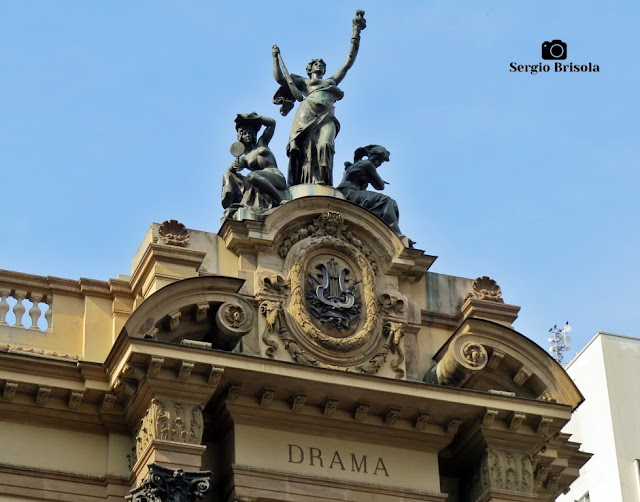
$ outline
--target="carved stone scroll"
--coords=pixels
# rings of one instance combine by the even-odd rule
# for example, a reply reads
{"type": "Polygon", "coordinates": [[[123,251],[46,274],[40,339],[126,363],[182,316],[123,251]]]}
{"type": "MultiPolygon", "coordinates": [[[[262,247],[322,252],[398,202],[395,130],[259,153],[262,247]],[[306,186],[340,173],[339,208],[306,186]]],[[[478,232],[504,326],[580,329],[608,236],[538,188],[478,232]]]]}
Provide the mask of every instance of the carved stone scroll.
{"type": "Polygon", "coordinates": [[[253,311],[238,304],[230,303],[225,303],[221,305],[216,314],[216,323],[221,333],[216,337],[218,342],[224,350],[232,350],[243,336],[247,334],[253,326],[254,320],[254,316],[253,311]]]}
{"type": "Polygon", "coordinates": [[[487,366],[489,359],[487,351],[483,345],[474,341],[466,335],[464,336],[455,338],[449,345],[446,352],[436,365],[431,368],[426,374],[424,378],[425,382],[443,385],[454,386],[460,386],[465,380],[471,371],[479,371],[487,366]]]}
{"type": "Polygon", "coordinates": [[[211,471],[185,472],[181,469],[176,470],[163,467],[152,463],[149,467],[149,473],[140,487],[131,491],[131,495],[127,499],[131,502],[193,502],[203,499],[211,489],[211,471]]]}
{"type": "Polygon", "coordinates": [[[350,243],[330,236],[308,238],[302,243],[295,246],[290,252],[294,254],[290,256],[292,264],[289,275],[291,287],[291,299],[289,305],[289,312],[304,334],[319,345],[333,351],[342,352],[349,352],[361,347],[373,337],[377,323],[378,301],[375,294],[375,278],[372,268],[362,253],[350,243]],[[307,279],[305,258],[315,251],[324,249],[342,253],[355,262],[357,268],[362,275],[362,290],[364,298],[364,321],[361,328],[354,334],[346,337],[331,336],[320,329],[312,322],[307,308],[305,294],[307,279]]]}

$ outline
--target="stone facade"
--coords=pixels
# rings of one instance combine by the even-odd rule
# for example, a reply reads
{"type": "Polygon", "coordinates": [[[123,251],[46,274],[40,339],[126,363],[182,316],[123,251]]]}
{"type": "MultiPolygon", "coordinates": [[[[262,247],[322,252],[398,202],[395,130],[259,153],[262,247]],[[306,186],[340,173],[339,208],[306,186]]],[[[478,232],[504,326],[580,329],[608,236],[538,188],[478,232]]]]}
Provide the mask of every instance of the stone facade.
{"type": "Polygon", "coordinates": [[[545,351],[511,327],[520,307],[504,303],[500,286],[487,276],[473,280],[429,272],[435,257],[413,248],[378,218],[322,186],[305,193],[302,185],[293,199],[280,206],[263,221],[226,219],[216,235],[187,228],[175,221],[152,225],[134,258],[130,275],[105,282],[83,279],[76,281],[0,271],[0,500],[99,501],[143,500],[158,481],[196,493],[186,480],[197,480],[205,501],[250,501],[550,501],[569,486],[588,457],[561,430],[583,398],[567,374],[545,351]]]}

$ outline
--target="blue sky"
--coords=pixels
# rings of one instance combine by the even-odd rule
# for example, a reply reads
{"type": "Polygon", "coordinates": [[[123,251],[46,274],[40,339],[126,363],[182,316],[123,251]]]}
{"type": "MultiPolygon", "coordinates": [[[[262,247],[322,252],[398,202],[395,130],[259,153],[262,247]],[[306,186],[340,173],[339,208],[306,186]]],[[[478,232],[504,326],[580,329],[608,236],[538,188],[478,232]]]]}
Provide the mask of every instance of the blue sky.
{"type": "Polygon", "coordinates": [[[429,254],[440,256],[431,270],[466,277],[489,275],[501,285],[505,301],[523,306],[514,327],[546,348],[549,327],[569,320],[574,329],[571,356],[599,330],[636,336],[637,289],[640,282],[638,176],[639,65],[638,2],[464,1],[329,1],[324,3],[177,1],[0,1],[0,169],[3,191],[1,268],[43,275],[105,279],[129,273],[130,261],[150,223],[174,218],[195,229],[217,232],[221,224],[220,181],[231,159],[228,148],[235,139],[234,114],[253,111],[278,119],[272,146],[282,171],[286,171],[285,147],[292,116],[281,117],[271,99],[277,87],[271,72],[271,44],[278,43],[289,71],[301,74],[310,58],[323,57],[331,74],[346,60],[354,10],[365,8],[367,23],[356,63],[340,86],[346,95],[335,107],[342,128],[336,142],[334,179],[339,181],[342,162],[350,160],[356,147],[376,142],[391,151],[391,161],[379,169],[389,184],[385,192],[399,202],[402,230],[429,254]],[[567,42],[568,62],[599,64],[600,73],[510,73],[509,63],[540,64],[540,43],[554,39],[567,42]]]}

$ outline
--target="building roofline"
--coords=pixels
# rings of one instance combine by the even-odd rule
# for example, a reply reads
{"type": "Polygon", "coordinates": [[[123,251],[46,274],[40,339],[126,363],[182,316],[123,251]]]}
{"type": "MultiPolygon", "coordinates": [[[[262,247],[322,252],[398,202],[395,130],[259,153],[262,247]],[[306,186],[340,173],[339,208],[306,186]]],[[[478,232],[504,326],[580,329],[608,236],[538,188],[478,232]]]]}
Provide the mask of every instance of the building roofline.
{"type": "Polygon", "coordinates": [[[631,336],[601,331],[598,331],[580,351],[574,357],[566,366],[565,369],[568,370],[571,366],[590,346],[597,338],[601,336],[608,337],[613,337],[626,339],[640,342],[640,338],[631,336]]]}

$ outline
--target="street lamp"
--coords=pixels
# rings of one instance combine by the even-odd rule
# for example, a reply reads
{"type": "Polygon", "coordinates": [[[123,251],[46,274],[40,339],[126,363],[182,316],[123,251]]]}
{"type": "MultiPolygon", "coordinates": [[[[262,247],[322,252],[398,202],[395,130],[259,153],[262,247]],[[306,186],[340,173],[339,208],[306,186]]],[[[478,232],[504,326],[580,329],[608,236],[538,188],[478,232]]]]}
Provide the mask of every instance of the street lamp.
{"type": "Polygon", "coordinates": [[[569,342],[571,341],[570,337],[566,334],[571,331],[571,327],[567,321],[563,327],[559,329],[556,325],[548,331],[553,335],[547,339],[551,345],[548,350],[554,358],[559,364],[563,364],[563,356],[564,352],[570,350],[569,342]]]}

